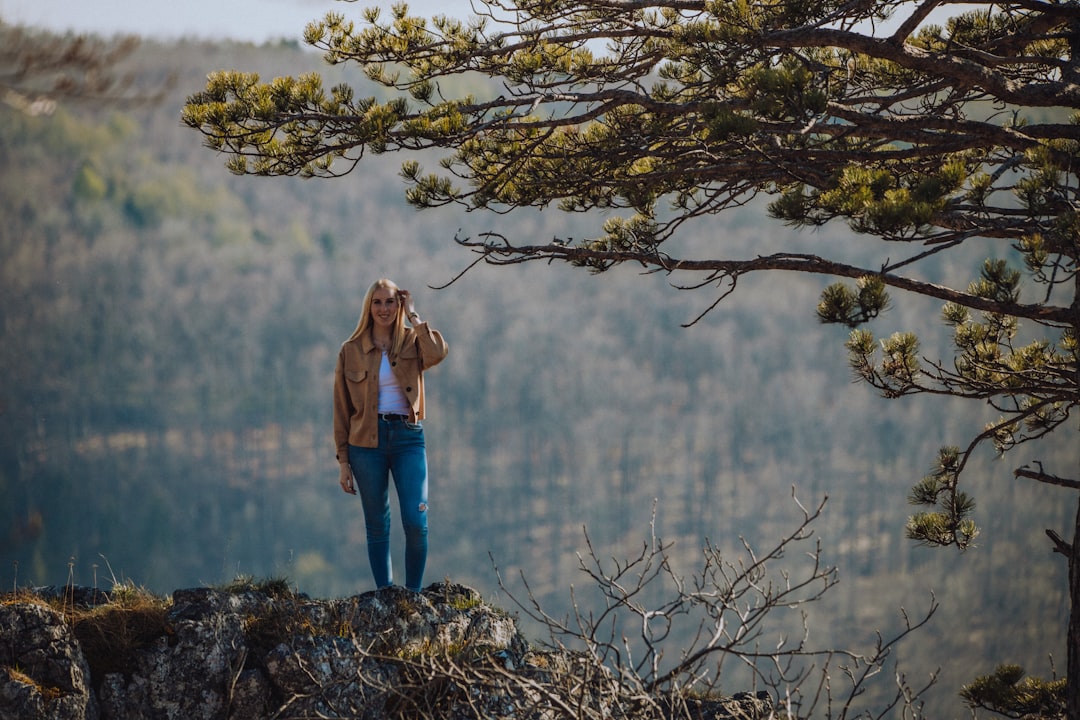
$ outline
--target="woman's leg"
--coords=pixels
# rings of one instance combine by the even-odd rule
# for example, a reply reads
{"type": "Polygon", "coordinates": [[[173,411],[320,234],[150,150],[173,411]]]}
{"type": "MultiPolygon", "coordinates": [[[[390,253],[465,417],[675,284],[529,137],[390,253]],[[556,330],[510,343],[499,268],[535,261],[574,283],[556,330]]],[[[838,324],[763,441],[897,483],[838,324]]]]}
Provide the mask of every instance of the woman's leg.
{"type": "Polygon", "coordinates": [[[421,426],[407,423],[394,423],[392,434],[391,472],[394,478],[406,542],[405,557],[406,587],[417,592],[421,591],[428,550],[428,474],[424,434],[421,426]]]}
{"type": "Polygon", "coordinates": [[[362,502],[366,531],[367,552],[372,573],[377,588],[388,587],[393,580],[390,546],[391,517],[388,493],[388,483],[389,463],[381,432],[380,433],[380,448],[362,448],[349,445],[349,461],[362,502]]]}

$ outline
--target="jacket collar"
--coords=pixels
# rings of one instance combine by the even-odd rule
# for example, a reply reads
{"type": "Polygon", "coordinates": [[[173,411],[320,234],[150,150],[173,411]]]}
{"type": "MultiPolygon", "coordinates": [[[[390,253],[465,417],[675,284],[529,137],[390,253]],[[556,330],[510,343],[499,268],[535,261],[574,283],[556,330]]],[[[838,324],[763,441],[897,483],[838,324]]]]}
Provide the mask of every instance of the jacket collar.
{"type": "MultiPolygon", "coordinates": [[[[363,353],[370,353],[376,350],[371,329],[369,328],[357,340],[363,353]]],[[[410,328],[404,328],[405,340],[408,343],[409,339],[410,328]]]]}
{"type": "Polygon", "coordinates": [[[375,350],[375,344],[370,329],[368,329],[358,338],[361,349],[364,353],[369,353],[375,350]]]}

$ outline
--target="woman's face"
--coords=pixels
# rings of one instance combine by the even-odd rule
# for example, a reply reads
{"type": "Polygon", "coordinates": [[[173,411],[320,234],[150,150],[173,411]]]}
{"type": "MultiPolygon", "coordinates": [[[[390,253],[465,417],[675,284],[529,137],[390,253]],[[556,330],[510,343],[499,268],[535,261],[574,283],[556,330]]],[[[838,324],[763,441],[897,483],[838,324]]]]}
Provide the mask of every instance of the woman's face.
{"type": "Polygon", "coordinates": [[[399,309],[399,304],[397,291],[390,288],[380,287],[374,291],[371,302],[370,313],[376,327],[389,330],[394,326],[399,309]]]}

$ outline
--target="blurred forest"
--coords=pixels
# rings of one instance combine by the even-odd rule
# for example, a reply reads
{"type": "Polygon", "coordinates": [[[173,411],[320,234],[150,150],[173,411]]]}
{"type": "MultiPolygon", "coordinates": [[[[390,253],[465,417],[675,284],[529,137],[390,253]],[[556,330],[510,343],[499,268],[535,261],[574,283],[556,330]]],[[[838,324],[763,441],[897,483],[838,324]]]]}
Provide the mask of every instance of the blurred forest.
{"type": "MultiPolygon", "coordinates": [[[[901,626],[901,607],[918,616],[935,595],[942,605],[927,632],[901,647],[899,660],[916,685],[940,666],[943,680],[931,695],[933,717],[967,715],[955,693],[961,684],[1008,661],[1045,676],[1065,670],[1066,564],[1051,552],[1043,529],[1070,529],[1076,498],[1067,491],[1012,478],[1012,467],[1034,460],[1076,464],[1076,434],[1021,449],[1003,461],[986,454],[968,474],[982,531],[977,547],[963,554],[917,546],[903,537],[907,489],[927,471],[940,444],[963,444],[994,415],[986,406],[924,397],[887,401],[851,380],[841,329],[817,325],[813,307],[828,278],[753,276],[698,324],[682,328],[715,300],[714,290],[678,291],[664,277],[624,268],[599,276],[559,266],[478,267],[438,291],[474,259],[452,236],[512,227],[517,239],[583,235],[597,220],[550,211],[497,218],[450,209],[417,212],[405,205],[397,158],[380,158],[335,181],[236,177],[178,119],[185,96],[202,88],[207,73],[229,67],[271,76],[318,70],[331,82],[365,83],[293,44],[144,43],[128,63],[145,78],[180,78],[166,101],[146,107],[61,107],[52,115],[30,116],[0,104],[0,579],[8,587],[72,582],[103,587],[125,579],[159,593],[246,576],[286,578],[312,596],[343,596],[371,590],[359,501],[340,492],[330,428],[330,394],[336,351],[355,324],[364,289],[377,277],[390,276],[417,296],[417,308],[450,341],[451,356],[428,375],[432,522],[428,582],[448,577],[501,602],[493,561],[512,586],[521,572],[544,608],[557,616],[569,610],[571,584],[587,599],[577,554],[587,552],[584,529],[601,559],[633,557],[648,539],[654,507],[656,533],[675,545],[682,572],[694,570],[706,540],[737,553],[743,538],[755,545],[777,540],[801,516],[791,490],[808,506],[829,495],[825,522],[817,527],[826,561],[838,565],[841,581],[811,615],[811,641],[820,646],[866,647],[901,626]]],[[[874,241],[834,228],[796,235],[752,205],[735,214],[698,221],[680,240],[687,256],[748,256],[782,248],[874,259],[874,241]]],[[[894,297],[895,309],[875,322],[876,334],[917,330],[928,358],[948,358],[948,337],[932,301],[894,297]]],[[[984,255],[942,257],[937,280],[964,285],[976,276],[984,255]]]]}

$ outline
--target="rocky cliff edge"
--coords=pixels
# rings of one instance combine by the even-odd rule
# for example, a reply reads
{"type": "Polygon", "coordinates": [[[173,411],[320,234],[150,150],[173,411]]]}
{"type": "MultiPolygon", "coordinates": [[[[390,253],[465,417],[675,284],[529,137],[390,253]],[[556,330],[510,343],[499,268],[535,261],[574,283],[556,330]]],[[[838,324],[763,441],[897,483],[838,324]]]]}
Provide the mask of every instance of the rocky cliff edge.
{"type": "MultiPolygon", "coordinates": [[[[395,587],[337,600],[314,600],[291,591],[285,582],[237,583],[233,587],[175,590],[171,599],[156,598],[127,585],[106,593],[86,588],[39,589],[0,596],[0,720],[269,720],[270,718],[458,718],[638,716],[640,696],[625,706],[611,674],[582,654],[534,649],[521,636],[514,615],[486,604],[472,588],[441,581],[418,593],[395,587]]],[[[766,716],[771,709],[765,698],[743,697],[723,701],[681,700],[678,709],[665,702],[664,717],[766,716]]],[[[647,701],[642,717],[655,717],[659,705],[647,701]]]]}

